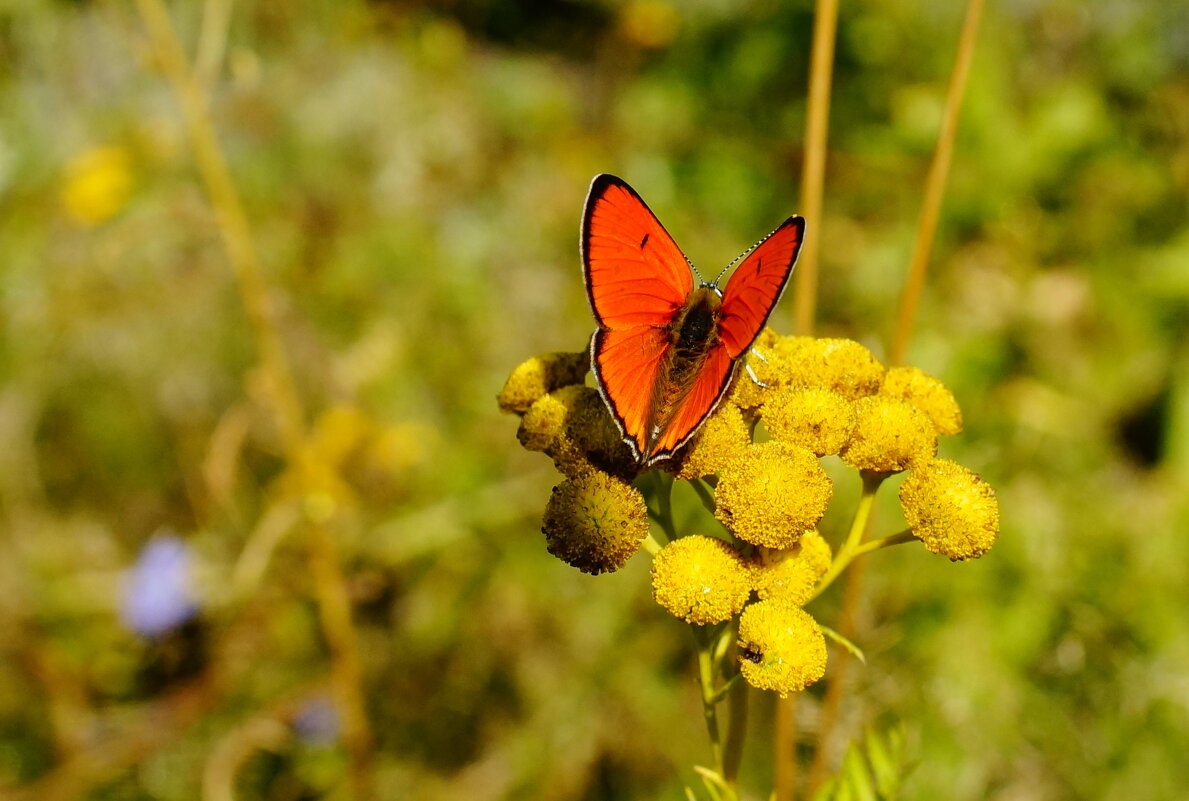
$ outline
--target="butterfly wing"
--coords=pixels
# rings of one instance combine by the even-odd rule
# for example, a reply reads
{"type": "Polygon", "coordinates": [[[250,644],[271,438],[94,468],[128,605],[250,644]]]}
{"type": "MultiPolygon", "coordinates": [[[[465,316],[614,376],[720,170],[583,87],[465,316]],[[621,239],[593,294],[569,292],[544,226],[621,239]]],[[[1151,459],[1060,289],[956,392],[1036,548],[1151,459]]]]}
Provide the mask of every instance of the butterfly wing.
{"type": "Polygon", "coordinates": [[[591,308],[599,327],[591,341],[592,368],[600,390],[637,458],[646,451],[660,372],[670,352],[669,328],[694,286],[687,260],[672,238],[635,191],[618,177],[602,174],[593,179],[586,203],[581,238],[584,277],[591,308]]]}
{"type": "Polygon", "coordinates": [[[768,236],[754,247],[737,267],[725,286],[719,324],[720,342],[733,361],[746,353],[766,322],[788,283],[803,240],[805,221],[800,217],[790,217],[768,236]]]}

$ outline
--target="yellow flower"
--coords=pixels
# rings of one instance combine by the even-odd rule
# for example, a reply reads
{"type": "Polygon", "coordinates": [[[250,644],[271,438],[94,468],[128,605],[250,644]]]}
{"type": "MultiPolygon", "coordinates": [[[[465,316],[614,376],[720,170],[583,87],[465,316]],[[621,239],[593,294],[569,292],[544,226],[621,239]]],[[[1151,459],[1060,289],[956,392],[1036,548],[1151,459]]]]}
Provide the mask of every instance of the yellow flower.
{"type": "Polygon", "coordinates": [[[772,598],[786,600],[800,606],[809,600],[818,582],[828,571],[832,561],[831,546],[815,531],[807,531],[793,547],[786,550],[760,549],[753,562],[753,585],[760,599],[772,598]]]}
{"type": "Polygon", "coordinates": [[[131,161],[126,150],[113,146],[100,146],[85,150],[69,162],[65,170],[64,183],[61,193],[61,199],[67,215],[76,222],[85,226],[96,225],[112,217],[124,206],[130,193],[133,180],[131,161]]]}
{"type": "Polygon", "coordinates": [[[993,488],[974,472],[948,459],[932,459],[914,467],[901,485],[899,495],[904,513],[914,535],[921,540],[929,551],[946,556],[955,561],[979,557],[991,548],[999,536],[999,509],[993,488]]]}
{"type": "Polygon", "coordinates": [[[724,402],[705,423],[693,442],[685,449],[676,476],[687,480],[717,473],[733,460],[742,455],[751,441],[750,431],[739,408],[730,402],[724,402]]]}
{"type": "Polygon", "coordinates": [[[953,435],[962,431],[962,416],[961,411],[951,391],[939,380],[915,367],[894,367],[888,370],[880,390],[880,394],[905,399],[926,413],[933,423],[938,433],[944,435],[953,435]]]}
{"type": "Polygon", "coordinates": [[[786,337],[779,342],[778,350],[784,353],[792,373],[791,385],[831,389],[851,401],[873,394],[879,390],[886,368],[861,344],[853,340],[832,338],[786,337]]]}
{"type": "Polygon", "coordinates": [[[497,398],[500,408],[506,411],[524,414],[535,401],[545,394],[567,385],[582,384],[589,367],[589,354],[584,351],[579,353],[553,352],[533,357],[514,368],[497,398]]]}
{"type": "Polygon", "coordinates": [[[638,471],[638,465],[598,392],[585,386],[577,386],[564,392],[558,391],[554,396],[566,406],[565,429],[545,449],[559,471],[568,474],[582,471],[591,465],[600,470],[625,479],[634,478],[638,471]]]}
{"type": "Polygon", "coordinates": [[[751,604],[742,613],[739,627],[740,663],[742,676],[753,687],[777,692],[783,697],[806,688],[824,675],[827,658],[825,638],[819,626],[810,615],[788,600],[768,599],[751,604]]]}
{"type": "Polygon", "coordinates": [[[926,414],[907,401],[882,395],[861,398],[855,405],[857,423],[851,438],[841,449],[840,456],[848,464],[857,469],[883,473],[897,472],[935,455],[937,446],[936,430],[926,414]]]}
{"type": "Polygon", "coordinates": [[[798,540],[804,532],[815,527],[825,511],[832,493],[832,483],[812,451],[775,441],[749,445],[742,456],[722,471],[715,493],[716,517],[738,537],[753,544],[774,548],[788,548],[798,540]]]}
{"type": "Polygon", "coordinates": [[[732,618],[742,610],[750,594],[749,573],[739,553],[723,540],[706,536],[687,536],[669,543],[656,554],[652,567],[653,598],[671,614],[687,622],[699,625],[723,622],[732,618]]]}
{"type": "Polygon", "coordinates": [[[564,431],[567,420],[575,408],[582,403],[584,393],[594,393],[597,397],[597,392],[581,385],[576,384],[559,388],[538,398],[523,415],[517,436],[522,446],[531,451],[546,451],[564,431]]]}
{"type": "Polygon", "coordinates": [[[676,34],[679,19],[677,11],[671,4],[654,0],[635,0],[622,9],[620,19],[621,27],[626,38],[643,47],[656,49],[665,47],[672,41],[676,34]]]}
{"type": "Polygon", "coordinates": [[[642,495],[628,483],[597,470],[589,469],[571,476],[554,489],[545,511],[542,530],[545,535],[549,552],[568,564],[592,575],[617,570],[638,550],[649,529],[646,506],[642,495]]]}
{"type": "Polygon", "coordinates": [[[760,413],[768,432],[773,438],[809,449],[817,455],[837,454],[854,429],[856,418],[853,404],[832,390],[823,388],[802,388],[787,387],[772,394],[760,413]]]}

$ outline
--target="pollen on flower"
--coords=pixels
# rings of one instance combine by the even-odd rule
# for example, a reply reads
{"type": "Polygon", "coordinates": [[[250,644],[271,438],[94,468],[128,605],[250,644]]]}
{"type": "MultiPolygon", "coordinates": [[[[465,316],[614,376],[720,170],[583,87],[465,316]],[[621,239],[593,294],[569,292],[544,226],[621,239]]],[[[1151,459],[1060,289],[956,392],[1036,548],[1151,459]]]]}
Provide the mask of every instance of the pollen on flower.
{"type": "Polygon", "coordinates": [[[773,548],[788,548],[798,541],[804,532],[815,527],[825,511],[832,493],[832,483],[812,451],[776,441],[749,445],[742,456],[722,471],[715,493],[717,519],[738,537],[753,544],[773,548]]]}
{"type": "Polygon", "coordinates": [[[518,440],[523,447],[531,451],[545,451],[564,432],[567,419],[580,402],[580,396],[589,390],[584,386],[575,384],[559,388],[538,398],[523,415],[517,434],[518,440]]]}
{"type": "Polygon", "coordinates": [[[770,598],[786,600],[800,606],[809,600],[817,583],[828,570],[832,561],[831,547],[816,531],[807,531],[793,547],[785,550],[760,549],[752,563],[752,573],[753,587],[761,600],[770,598]]]}
{"type": "Polygon", "coordinates": [[[767,599],[749,605],[742,613],[739,627],[740,669],[745,681],[758,689],[775,691],[782,696],[805,689],[824,675],[827,658],[825,638],[818,624],[808,613],[787,600],[767,599]]]}
{"type": "Polygon", "coordinates": [[[840,449],[840,456],[846,463],[857,469],[883,473],[899,472],[920,461],[932,458],[937,452],[937,432],[926,414],[908,401],[883,395],[876,395],[861,399],[855,404],[856,425],[850,440],[840,449]]]}
{"type": "Polygon", "coordinates": [[[687,480],[718,473],[732,461],[742,455],[751,441],[750,431],[741,411],[735,404],[729,402],[723,403],[705,423],[692,443],[687,447],[676,474],[678,478],[687,480]]]}
{"type": "Polygon", "coordinates": [[[566,563],[592,575],[617,570],[638,550],[649,529],[645,502],[640,492],[624,481],[597,470],[589,469],[570,476],[554,489],[545,511],[542,530],[546,537],[548,551],[566,563]]]}
{"type": "Polygon", "coordinates": [[[692,624],[703,625],[723,622],[737,615],[747,602],[751,589],[748,570],[738,551],[722,540],[707,536],[687,536],[669,543],[656,554],[652,567],[652,581],[654,600],[674,616],[692,624]]]}
{"type": "Polygon", "coordinates": [[[533,357],[517,366],[511,373],[497,399],[501,409],[519,414],[525,414],[533,403],[542,396],[561,387],[576,384],[582,384],[590,365],[589,354],[584,351],[579,353],[561,352],[552,352],[533,357]]]}
{"type": "Polygon", "coordinates": [[[931,552],[946,556],[955,561],[980,557],[993,546],[999,535],[999,508],[993,488],[976,473],[948,459],[933,459],[914,467],[901,485],[899,492],[902,508],[913,533],[931,552]]]}
{"type": "Polygon", "coordinates": [[[889,369],[880,390],[880,394],[903,399],[915,405],[929,416],[939,434],[944,435],[954,435],[962,430],[962,416],[960,408],[951,391],[939,380],[916,367],[898,366],[889,369]]]}
{"type": "Polygon", "coordinates": [[[768,432],[773,438],[809,449],[818,456],[837,453],[853,432],[856,420],[853,404],[831,389],[817,387],[809,388],[786,387],[772,394],[760,413],[768,432]]]}
{"type": "Polygon", "coordinates": [[[795,386],[820,387],[831,389],[851,401],[873,394],[879,390],[886,369],[866,347],[853,340],[836,338],[784,337],[777,348],[784,354],[792,372],[791,384],[795,386]]]}

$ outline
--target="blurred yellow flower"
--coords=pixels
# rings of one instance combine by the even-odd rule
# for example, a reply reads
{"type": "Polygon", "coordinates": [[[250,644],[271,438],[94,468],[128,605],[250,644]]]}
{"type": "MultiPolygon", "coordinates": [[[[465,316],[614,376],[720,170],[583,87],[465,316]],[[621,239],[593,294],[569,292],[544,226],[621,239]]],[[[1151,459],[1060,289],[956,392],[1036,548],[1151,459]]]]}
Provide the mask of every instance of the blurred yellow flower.
{"type": "Polygon", "coordinates": [[[676,34],[679,21],[678,13],[672,4],[655,0],[636,0],[622,8],[620,20],[621,28],[627,39],[643,47],[657,49],[662,48],[671,43],[676,34]]]}
{"type": "Polygon", "coordinates": [[[523,415],[534,402],[546,393],[567,385],[582,384],[590,365],[589,354],[585,351],[577,353],[551,352],[532,357],[519,365],[512,371],[497,399],[501,409],[523,415]]]}
{"type": "Polygon", "coordinates": [[[791,602],[777,599],[769,599],[750,604],[742,613],[739,627],[740,669],[745,681],[758,689],[775,691],[782,696],[802,690],[822,677],[826,668],[827,652],[824,635],[815,620],[806,612],[791,602]]]}
{"type": "Polygon", "coordinates": [[[881,395],[900,398],[909,402],[926,413],[933,423],[938,433],[942,435],[954,435],[962,431],[962,416],[961,411],[951,391],[939,380],[916,367],[900,366],[889,369],[880,390],[881,395]]]}
{"type": "Polygon", "coordinates": [[[999,508],[993,488],[976,473],[948,459],[933,459],[914,467],[901,485],[899,494],[903,510],[913,534],[922,541],[929,551],[946,556],[955,561],[980,557],[995,544],[999,530],[999,508]]]}
{"type": "Polygon", "coordinates": [[[653,599],[674,616],[692,624],[703,625],[724,622],[739,613],[747,602],[751,589],[748,570],[738,551],[722,540],[707,536],[687,536],[669,543],[655,555],[652,568],[653,599]]]}
{"type": "Polygon", "coordinates": [[[762,409],[761,416],[769,433],[774,439],[807,448],[819,456],[837,453],[850,437],[856,422],[853,404],[831,389],[786,387],[772,394],[762,409]]]}
{"type": "Polygon", "coordinates": [[[715,494],[717,519],[738,537],[753,544],[773,548],[789,548],[807,531],[815,527],[825,511],[832,493],[832,483],[814,454],[806,449],[774,441],[751,445],[721,473],[715,494]]]}
{"type": "Polygon", "coordinates": [[[744,453],[751,440],[750,431],[739,408],[732,403],[726,401],[704,424],[693,442],[685,450],[675,477],[682,479],[694,479],[720,472],[732,461],[744,453]]]}
{"type": "Polygon", "coordinates": [[[87,149],[76,156],[65,166],[60,200],[68,217],[82,226],[94,226],[114,216],[125,204],[130,194],[133,181],[131,158],[125,149],[113,146],[98,146],[87,149]]]}
{"type": "Polygon", "coordinates": [[[857,423],[851,438],[841,449],[840,456],[848,464],[857,469],[883,473],[899,472],[919,461],[934,457],[937,446],[937,435],[933,424],[925,413],[907,401],[883,395],[876,395],[860,399],[855,405],[857,423]]]}
{"type": "Polygon", "coordinates": [[[592,575],[617,570],[638,550],[650,529],[643,495],[628,483],[597,470],[589,469],[571,476],[554,489],[545,511],[542,530],[546,537],[548,551],[566,563],[592,575]]]}
{"type": "Polygon", "coordinates": [[[793,547],[783,550],[760,548],[752,563],[752,577],[754,589],[760,599],[776,598],[789,601],[799,606],[807,602],[812,595],[817,583],[828,571],[832,561],[831,547],[816,531],[807,531],[793,547]]]}

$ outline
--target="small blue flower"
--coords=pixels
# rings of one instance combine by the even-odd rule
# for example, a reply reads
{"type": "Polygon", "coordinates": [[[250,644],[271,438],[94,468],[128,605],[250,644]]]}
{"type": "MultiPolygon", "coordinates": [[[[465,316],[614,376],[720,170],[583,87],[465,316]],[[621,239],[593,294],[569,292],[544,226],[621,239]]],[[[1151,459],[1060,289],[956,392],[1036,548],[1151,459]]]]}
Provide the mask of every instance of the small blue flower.
{"type": "Polygon", "coordinates": [[[191,618],[198,610],[192,587],[191,572],[192,555],[188,546],[178,536],[168,534],[155,537],[145,545],[136,563],[127,574],[121,607],[121,617],[125,625],[134,632],[149,637],[159,636],[177,627],[191,618]]]}

